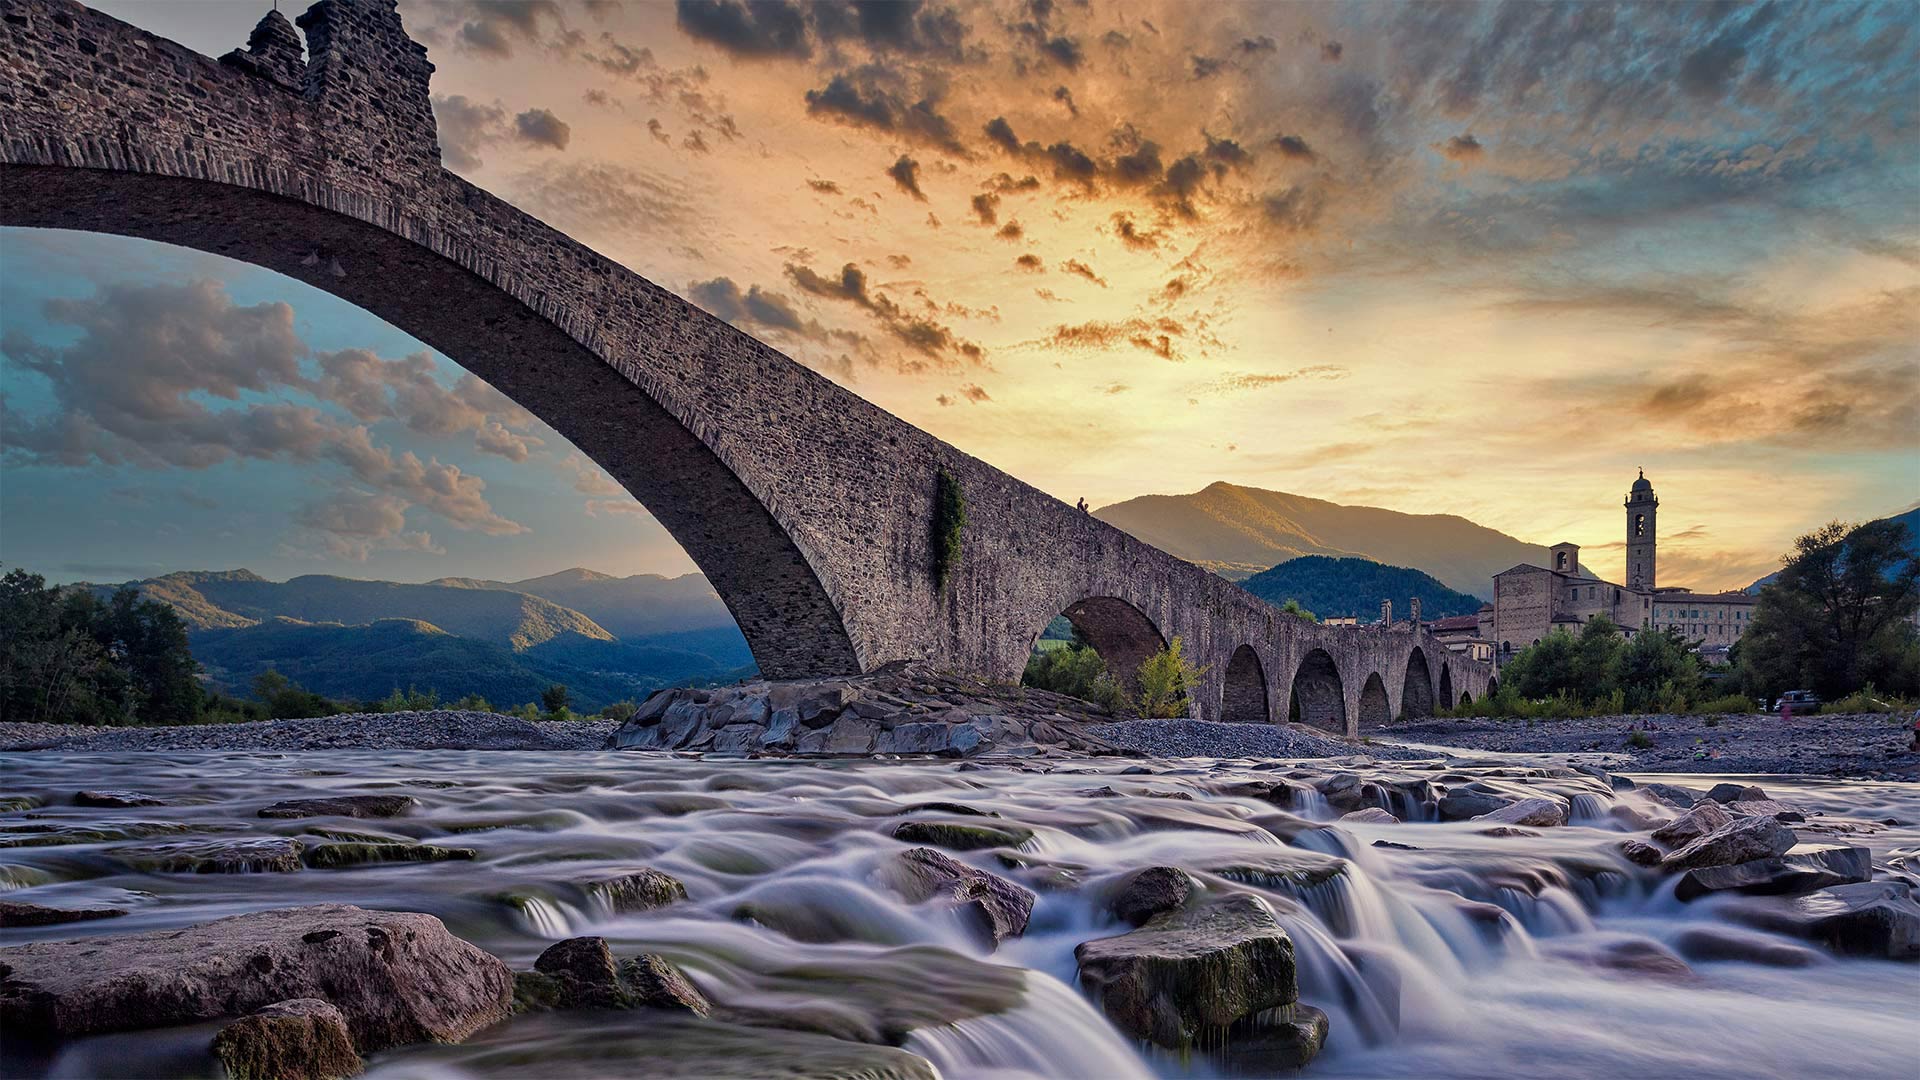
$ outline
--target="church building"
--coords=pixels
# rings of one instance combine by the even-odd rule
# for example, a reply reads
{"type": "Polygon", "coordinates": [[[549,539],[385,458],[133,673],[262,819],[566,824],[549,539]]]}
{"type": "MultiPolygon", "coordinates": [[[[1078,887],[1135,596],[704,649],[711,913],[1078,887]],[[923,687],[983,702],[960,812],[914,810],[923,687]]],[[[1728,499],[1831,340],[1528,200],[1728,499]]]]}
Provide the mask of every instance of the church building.
{"type": "Polygon", "coordinates": [[[1494,576],[1494,601],[1480,612],[1481,637],[1493,643],[1499,662],[1559,627],[1578,634],[1581,625],[1603,615],[1629,636],[1646,629],[1676,629],[1709,658],[1724,654],[1749,624],[1758,598],[1744,592],[1701,594],[1679,587],[1661,588],[1657,581],[1657,497],[1642,471],[1625,499],[1627,565],[1624,585],[1600,580],[1581,566],[1578,545],[1564,542],[1549,548],[1548,567],[1520,564],[1494,576]]]}

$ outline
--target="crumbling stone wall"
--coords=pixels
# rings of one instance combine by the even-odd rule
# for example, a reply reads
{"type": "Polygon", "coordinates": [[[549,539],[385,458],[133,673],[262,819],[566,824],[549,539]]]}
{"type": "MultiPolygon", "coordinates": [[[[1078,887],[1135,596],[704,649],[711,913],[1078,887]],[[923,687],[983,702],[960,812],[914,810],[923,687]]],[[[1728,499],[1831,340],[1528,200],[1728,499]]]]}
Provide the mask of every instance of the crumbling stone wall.
{"type": "Polygon", "coordinates": [[[1397,713],[1407,656],[1416,645],[1452,666],[1452,684],[1479,697],[1489,672],[1437,646],[1423,630],[1321,627],[1287,616],[1225,581],[1162,552],[922,432],[441,168],[428,90],[433,65],[405,32],[392,0],[321,0],[298,18],[310,59],[296,70],[286,32],[268,16],[245,50],[218,62],[66,0],[0,0],[0,223],[139,235],[249,261],[325,289],[402,328],[465,366],[553,426],[630,490],[673,534],[726,600],[766,675],[776,678],[870,671],[892,660],[920,657],[957,671],[1014,679],[1049,619],[1096,597],[1122,601],[1209,670],[1193,695],[1198,715],[1218,716],[1233,651],[1250,646],[1266,676],[1269,717],[1285,718],[1299,662],[1316,646],[1334,657],[1350,730],[1366,674],[1381,671],[1397,713]],[[935,587],[932,523],[938,471],[956,477],[967,501],[961,556],[944,589],[935,587]]]}

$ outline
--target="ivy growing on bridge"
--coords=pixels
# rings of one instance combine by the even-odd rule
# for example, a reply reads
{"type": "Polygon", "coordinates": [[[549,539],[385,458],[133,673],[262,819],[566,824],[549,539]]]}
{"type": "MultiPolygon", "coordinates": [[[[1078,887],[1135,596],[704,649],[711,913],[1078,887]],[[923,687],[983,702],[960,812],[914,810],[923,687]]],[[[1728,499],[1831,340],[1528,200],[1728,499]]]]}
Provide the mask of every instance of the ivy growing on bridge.
{"type": "Polygon", "coordinates": [[[966,521],[966,501],[959,480],[943,467],[937,475],[933,523],[933,569],[937,590],[943,593],[952,572],[960,563],[962,556],[962,534],[966,521]]]}

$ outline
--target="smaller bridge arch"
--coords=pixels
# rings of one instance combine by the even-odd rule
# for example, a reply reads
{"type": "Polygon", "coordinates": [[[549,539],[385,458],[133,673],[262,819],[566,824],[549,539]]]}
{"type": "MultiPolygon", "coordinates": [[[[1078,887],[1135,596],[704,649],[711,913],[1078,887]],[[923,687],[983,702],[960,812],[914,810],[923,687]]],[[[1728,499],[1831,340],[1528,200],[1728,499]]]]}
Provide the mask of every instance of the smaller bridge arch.
{"type": "Polygon", "coordinates": [[[1233,653],[1226,667],[1222,683],[1220,719],[1229,722],[1266,723],[1270,721],[1268,684],[1264,668],[1255,650],[1248,644],[1241,644],[1233,653]]]}
{"type": "Polygon", "coordinates": [[[1061,613],[1072,624],[1077,635],[1097,652],[1106,663],[1110,674],[1124,687],[1134,686],[1139,666],[1156,653],[1167,647],[1167,640],[1152,619],[1131,603],[1115,596],[1093,596],[1075,602],[1061,613]]]}
{"type": "Polygon", "coordinates": [[[1360,697],[1358,722],[1363,727],[1384,725],[1391,720],[1391,709],[1384,681],[1378,672],[1371,672],[1368,676],[1362,688],[1360,697]]]}
{"type": "Polygon", "coordinates": [[[1450,665],[1443,662],[1440,669],[1437,702],[1438,707],[1451,709],[1456,703],[1450,665]]]}
{"type": "Polygon", "coordinates": [[[1434,681],[1423,650],[1416,645],[1408,655],[1400,698],[1402,718],[1409,719],[1431,716],[1434,711],[1434,681]]]}
{"type": "Polygon", "coordinates": [[[1290,717],[1329,731],[1345,734],[1347,725],[1346,692],[1339,669],[1331,654],[1322,648],[1314,648],[1303,657],[1292,680],[1290,699],[1290,717]]]}

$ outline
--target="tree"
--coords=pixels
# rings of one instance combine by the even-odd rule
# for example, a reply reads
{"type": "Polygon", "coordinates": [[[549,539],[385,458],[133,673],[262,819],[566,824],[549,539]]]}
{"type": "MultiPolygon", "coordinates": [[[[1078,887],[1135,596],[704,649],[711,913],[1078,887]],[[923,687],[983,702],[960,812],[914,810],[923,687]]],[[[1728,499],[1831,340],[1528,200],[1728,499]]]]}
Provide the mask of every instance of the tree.
{"type": "Polygon", "coordinates": [[[541,694],[541,703],[543,709],[547,714],[558,715],[563,713],[568,709],[569,701],[569,693],[565,684],[550,684],[541,694]]]}
{"type": "Polygon", "coordinates": [[[1576,640],[1572,664],[1573,686],[1576,694],[1584,700],[1590,701],[1608,696],[1615,687],[1617,669],[1624,642],[1617,625],[1604,615],[1597,615],[1585,624],[1576,640]]]}
{"type": "Polygon", "coordinates": [[[1145,718],[1164,719],[1184,717],[1188,712],[1187,691],[1209,668],[1194,666],[1183,657],[1183,640],[1176,635],[1167,646],[1142,662],[1136,676],[1140,690],[1138,705],[1140,715],[1145,718]]]}
{"type": "Polygon", "coordinates": [[[1698,661],[1686,639],[1677,630],[1645,630],[1636,635],[1620,650],[1616,667],[1615,680],[1630,711],[1677,710],[1698,696],[1701,685],[1698,661]]]}
{"type": "Polygon", "coordinates": [[[1299,617],[1312,622],[1318,622],[1319,618],[1315,613],[1303,607],[1297,599],[1288,598],[1280,609],[1285,613],[1299,617]]]}
{"type": "Polygon", "coordinates": [[[63,723],[188,723],[200,717],[206,699],[188,643],[184,623],[168,604],[141,599],[136,589],[122,588],[104,603],[86,588],[49,587],[42,576],[16,568],[0,579],[0,718],[63,723]]]}
{"type": "Polygon", "coordinates": [[[1851,527],[1836,521],[1798,539],[1775,581],[1763,588],[1751,624],[1741,641],[1738,677],[1749,692],[1770,697],[1789,689],[1811,689],[1831,700],[1871,684],[1897,694],[1920,691],[1920,645],[1909,619],[1920,605],[1920,559],[1915,556],[1909,531],[1902,522],[1882,520],[1851,527]]]}
{"type": "Polygon", "coordinates": [[[1579,697],[1580,693],[1577,670],[1578,644],[1572,634],[1561,628],[1556,628],[1538,641],[1515,654],[1500,673],[1503,686],[1509,686],[1519,699],[1536,700],[1559,696],[1579,697]]]}
{"type": "Polygon", "coordinates": [[[264,705],[268,716],[273,719],[294,719],[327,716],[343,711],[337,704],[316,693],[306,690],[271,667],[254,678],[252,688],[255,699],[264,705]]]}
{"type": "Polygon", "coordinates": [[[1122,703],[1123,696],[1117,683],[1111,676],[1104,660],[1090,645],[1074,639],[1064,646],[1032,653],[1022,677],[1023,685],[1081,699],[1114,709],[1122,703]]]}

